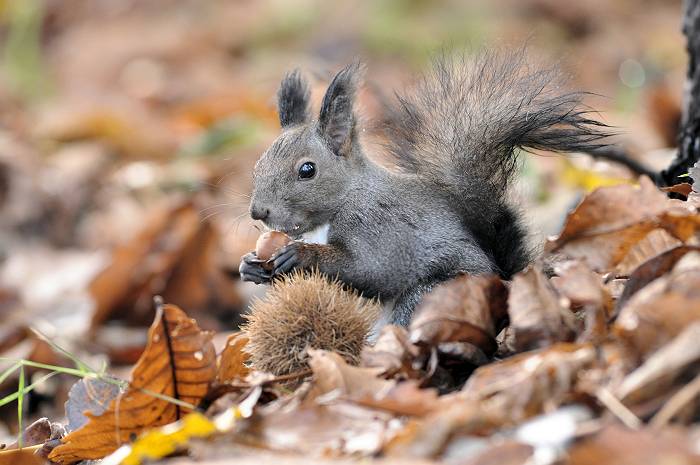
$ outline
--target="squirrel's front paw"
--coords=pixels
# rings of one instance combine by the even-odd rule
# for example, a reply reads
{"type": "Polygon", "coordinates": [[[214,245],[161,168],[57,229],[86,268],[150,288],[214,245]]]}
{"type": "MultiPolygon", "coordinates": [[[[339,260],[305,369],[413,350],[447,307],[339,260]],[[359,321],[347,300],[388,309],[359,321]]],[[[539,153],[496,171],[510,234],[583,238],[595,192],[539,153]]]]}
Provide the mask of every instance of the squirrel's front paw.
{"type": "Polygon", "coordinates": [[[263,265],[265,261],[258,258],[254,251],[243,256],[239,268],[239,273],[242,281],[248,281],[260,284],[270,282],[271,278],[270,271],[265,269],[263,265]]]}
{"type": "Polygon", "coordinates": [[[295,242],[291,242],[277,251],[270,259],[273,265],[272,274],[274,276],[287,273],[297,268],[302,268],[305,266],[304,261],[304,252],[306,244],[296,241],[295,242]]]}

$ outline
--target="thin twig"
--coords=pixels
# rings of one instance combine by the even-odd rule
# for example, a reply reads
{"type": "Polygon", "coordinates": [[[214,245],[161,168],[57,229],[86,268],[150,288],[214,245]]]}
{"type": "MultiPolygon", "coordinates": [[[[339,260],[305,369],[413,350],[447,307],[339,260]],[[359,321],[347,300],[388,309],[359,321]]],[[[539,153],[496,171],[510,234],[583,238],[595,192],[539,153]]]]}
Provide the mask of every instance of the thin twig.
{"type": "Polygon", "coordinates": [[[642,421],[619,400],[606,388],[600,388],[595,393],[597,399],[614,415],[624,424],[631,429],[640,429],[643,425],[642,421]]]}

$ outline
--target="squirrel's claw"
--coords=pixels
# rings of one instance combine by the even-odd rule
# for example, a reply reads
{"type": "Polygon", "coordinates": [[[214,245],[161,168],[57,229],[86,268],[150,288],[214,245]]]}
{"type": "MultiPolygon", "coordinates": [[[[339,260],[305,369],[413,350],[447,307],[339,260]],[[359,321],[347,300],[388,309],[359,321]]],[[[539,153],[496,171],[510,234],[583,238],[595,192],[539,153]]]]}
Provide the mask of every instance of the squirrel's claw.
{"type": "Polygon", "coordinates": [[[301,265],[300,255],[300,251],[303,244],[296,242],[292,242],[282,248],[269,260],[273,263],[272,275],[274,276],[290,272],[301,265]]]}
{"type": "Polygon", "coordinates": [[[271,278],[271,275],[269,271],[264,269],[263,266],[264,261],[259,259],[254,252],[250,252],[242,258],[239,268],[239,273],[242,281],[247,281],[259,284],[270,282],[271,278]]]}

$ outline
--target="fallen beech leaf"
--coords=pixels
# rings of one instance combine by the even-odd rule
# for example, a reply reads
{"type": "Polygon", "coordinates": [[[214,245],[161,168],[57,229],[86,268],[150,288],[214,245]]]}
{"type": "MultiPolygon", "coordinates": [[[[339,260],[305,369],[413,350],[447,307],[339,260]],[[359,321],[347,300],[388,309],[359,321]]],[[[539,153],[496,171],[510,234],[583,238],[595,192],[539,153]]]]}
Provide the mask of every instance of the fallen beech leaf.
{"type": "Polygon", "coordinates": [[[659,395],[670,392],[672,385],[687,369],[700,361],[700,318],[683,330],[679,335],[655,352],[638,368],[627,376],[618,387],[613,390],[616,396],[627,405],[642,402],[659,395]]]}
{"type": "Polygon", "coordinates": [[[546,346],[558,341],[571,341],[575,336],[575,321],[573,313],[561,305],[558,297],[542,271],[538,266],[532,266],[515,275],[512,282],[509,299],[510,330],[512,334],[514,347],[519,350],[526,350],[546,346]]]}
{"type": "Polygon", "coordinates": [[[29,447],[29,448],[6,450],[0,450],[0,465],[43,465],[46,463],[40,456],[33,453],[42,446],[37,446],[29,447]]]}
{"type": "Polygon", "coordinates": [[[573,444],[567,454],[567,465],[659,465],[663,464],[684,465],[696,465],[700,460],[700,456],[688,433],[675,428],[657,429],[646,429],[635,431],[613,424],[604,428],[594,435],[583,439],[573,444]]]}
{"type": "Polygon", "coordinates": [[[503,424],[504,418],[481,402],[475,401],[469,401],[451,394],[440,398],[442,408],[434,411],[425,418],[411,421],[386,444],[383,450],[383,454],[391,458],[395,457],[405,460],[420,458],[431,459],[437,457],[446,449],[457,433],[464,435],[487,435],[503,424]]]}
{"type": "Polygon", "coordinates": [[[456,342],[465,342],[475,345],[487,354],[493,353],[496,349],[495,336],[507,314],[506,309],[507,289],[498,277],[491,275],[469,275],[465,274],[437,286],[434,290],[423,297],[411,322],[409,333],[411,342],[418,345],[433,346],[441,343],[456,342]]]}
{"type": "Polygon", "coordinates": [[[558,291],[570,301],[572,310],[580,308],[585,317],[584,330],[579,339],[583,341],[602,341],[607,335],[607,323],[612,311],[612,298],[607,289],[603,286],[602,278],[581,261],[563,263],[556,271],[558,276],[552,278],[551,282],[558,291]]]}
{"type": "Polygon", "coordinates": [[[680,240],[676,239],[663,229],[654,229],[645,237],[631,247],[624,259],[616,266],[616,274],[623,276],[627,276],[643,263],[657,256],[684,244],[680,240]]]}
{"type": "Polygon", "coordinates": [[[87,423],[89,418],[84,415],[88,411],[95,416],[101,416],[109,406],[113,399],[117,397],[121,391],[117,384],[104,381],[98,378],[90,378],[86,377],[76,382],[71,388],[69,392],[69,397],[65,407],[69,431],[74,431],[87,423]]]}
{"type": "Polygon", "coordinates": [[[218,368],[216,379],[218,383],[223,384],[241,380],[248,374],[250,370],[246,364],[250,355],[243,350],[248,341],[247,337],[241,333],[233,333],[227,340],[224,348],[219,359],[218,368]]]}
{"type": "Polygon", "coordinates": [[[439,405],[437,390],[428,388],[426,389],[421,389],[417,381],[413,380],[401,382],[396,385],[374,395],[367,395],[356,397],[352,399],[356,404],[404,416],[423,416],[437,409],[439,405]]]}
{"type": "Polygon", "coordinates": [[[63,444],[55,448],[49,455],[50,460],[64,464],[72,463],[81,460],[102,458],[146,429],[173,422],[181,417],[182,412],[189,410],[181,404],[159,398],[154,395],[164,395],[190,405],[197,405],[207,392],[216,372],[216,357],[210,333],[201,331],[194,320],[189,319],[183,311],[173,305],[166,305],[158,308],[155,320],[149,330],[149,341],[144,353],[132,372],[130,387],[111,402],[109,408],[99,416],[88,413],[89,422],[63,439],[63,444]]]}
{"type": "Polygon", "coordinates": [[[614,333],[636,351],[640,358],[645,359],[658,348],[673,338],[694,321],[700,320],[700,261],[700,252],[691,252],[686,254],[676,264],[672,271],[648,284],[632,296],[621,311],[613,327],[614,333]]]}
{"type": "Polygon", "coordinates": [[[350,398],[379,395],[397,383],[393,381],[380,378],[381,369],[350,366],[339,354],[322,350],[309,349],[309,364],[314,376],[314,382],[312,391],[308,397],[313,398],[332,392],[339,396],[350,398]]]}
{"type": "MultiPolygon", "coordinates": [[[[24,448],[43,443],[50,439],[52,435],[59,425],[57,424],[52,424],[48,418],[40,418],[28,426],[27,426],[22,434],[22,447],[24,448]]],[[[5,447],[1,450],[9,450],[16,449],[20,446],[16,440],[15,442],[5,447]]]]}
{"type": "Polygon", "coordinates": [[[643,239],[652,231],[658,228],[663,228],[678,240],[685,241],[692,237],[700,228],[700,215],[691,203],[668,199],[648,178],[641,178],[639,187],[624,185],[600,188],[585,197],[582,201],[568,217],[564,228],[559,236],[548,241],[546,248],[547,252],[559,252],[572,257],[585,260],[594,270],[604,272],[610,271],[623,261],[634,245],[643,239]]]}
{"type": "Polygon", "coordinates": [[[154,210],[148,223],[141,232],[132,239],[114,250],[110,265],[99,274],[90,285],[89,290],[96,303],[91,323],[91,330],[95,330],[119,309],[128,309],[129,313],[146,314],[150,309],[150,296],[162,293],[167,280],[159,279],[171,270],[190,241],[194,239],[201,225],[198,213],[188,202],[169,209],[158,208],[154,210]],[[136,307],[136,302],[141,302],[140,307],[136,307]],[[158,287],[154,287],[153,283],[158,283],[158,287]]]}
{"type": "Polygon", "coordinates": [[[495,441],[494,445],[483,450],[478,449],[474,451],[472,456],[458,463],[464,465],[525,465],[533,462],[532,457],[534,450],[532,446],[511,440],[495,441]]]}
{"type": "Polygon", "coordinates": [[[688,183],[681,183],[672,186],[666,187],[662,187],[661,190],[668,193],[670,192],[680,194],[684,196],[684,197],[688,197],[692,191],[692,185],[688,183]]]}
{"type": "Polygon", "coordinates": [[[242,440],[255,446],[280,451],[294,452],[306,456],[318,456],[333,457],[349,454],[369,456],[380,451],[386,441],[402,424],[390,413],[371,409],[347,402],[335,402],[329,405],[319,405],[311,403],[305,403],[294,409],[283,409],[279,411],[263,412],[257,416],[243,435],[237,435],[235,440],[242,440]]]}
{"type": "Polygon", "coordinates": [[[465,400],[487,402],[504,417],[516,422],[558,407],[574,396],[574,388],[582,370],[593,367],[598,362],[595,346],[588,344],[558,343],[549,348],[517,355],[502,361],[479,367],[469,379],[458,396],[465,400]]]}
{"type": "Polygon", "coordinates": [[[365,367],[382,369],[382,375],[392,378],[411,378],[415,379],[421,376],[421,367],[423,363],[419,358],[419,349],[408,340],[408,335],[405,328],[392,325],[383,326],[375,345],[364,348],[361,354],[361,366],[365,367]]]}
{"type": "Polygon", "coordinates": [[[365,368],[348,365],[346,361],[336,353],[318,350],[309,350],[310,356],[309,364],[314,374],[314,384],[307,398],[309,400],[331,393],[336,398],[350,401],[359,405],[399,415],[424,415],[436,407],[437,399],[437,392],[433,389],[420,389],[417,382],[409,381],[398,383],[394,380],[388,380],[377,377],[383,370],[375,368],[365,368]]]}
{"type": "Polygon", "coordinates": [[[700,251],[700,247],[683,245],[666,251],[642,263],[631,273],[622,293],[616,304],[618,309],[621,309],[632,296],[634,294],[651,282],[671,270],[680,259],[687,253],[693,251],[700,251]]]}

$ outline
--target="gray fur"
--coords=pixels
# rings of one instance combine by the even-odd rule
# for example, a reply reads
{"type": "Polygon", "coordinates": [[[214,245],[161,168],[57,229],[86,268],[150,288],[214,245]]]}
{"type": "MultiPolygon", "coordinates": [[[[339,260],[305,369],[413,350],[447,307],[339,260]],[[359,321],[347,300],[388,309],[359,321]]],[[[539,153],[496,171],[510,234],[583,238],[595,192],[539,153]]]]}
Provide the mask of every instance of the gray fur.
{"type": "MultiPolygon", "coordinates": [[[[551,71],[529,70],[521,54],[486,54],[472,63],[444,59],[437,62],[433,74],[412,95],[400,97],[391,131],[393,152],[407,173],[390,172],[367,158],[357,135],[353,104],[359,67],[353,64],[340,72],[328,88],[319,119],[286,129],[256,163],[251,207],[270,211],[265,221],[272,228],[282,230],[295,237],[329,222],[328,245],[312,247],[292,242],[274,261],[275,270],[267,276],[252,254],[245,256],[240,268],[242,279],[263,282],[293,267],[316,268],[360,290],[365,296],[396,302],[391,321],[405,326],[424,292],[462,271],[472,273],[498,273],[505,278],[524,267],[530,259],[517,212],[505,202],[505,193],[516,166],[515,147],[576,150],[598,143],[604,135],[579,107],[579,95],[557,92],[551,71]],[[298,179],[297,172],[300,164],[314,162],[318,172],[313,179],[298,179]]],[[[297,114],[297,110],[286,108],[287,113],[297,114]]]]}

